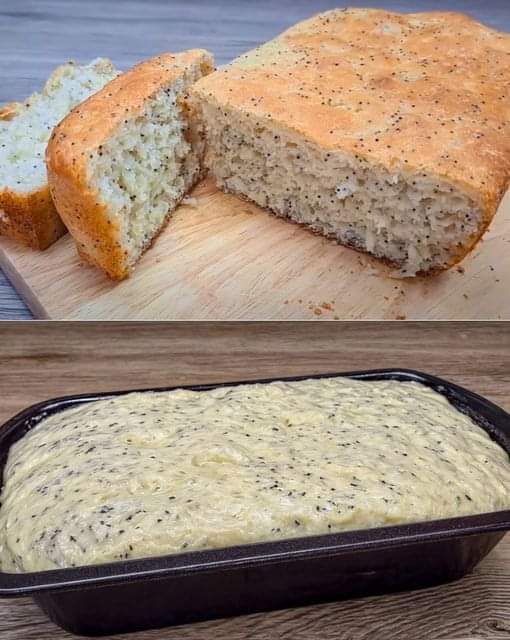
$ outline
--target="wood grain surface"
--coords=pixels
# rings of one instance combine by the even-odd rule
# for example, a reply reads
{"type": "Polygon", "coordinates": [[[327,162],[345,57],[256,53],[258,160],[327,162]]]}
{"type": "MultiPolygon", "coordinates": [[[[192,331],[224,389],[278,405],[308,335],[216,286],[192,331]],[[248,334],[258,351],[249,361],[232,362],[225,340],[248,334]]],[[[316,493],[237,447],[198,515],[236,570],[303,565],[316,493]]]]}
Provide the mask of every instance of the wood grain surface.
{"type": "Polygon", "coordinates": [[[169,224],[152,247],[142,258],[131,277],[120,283],[112,282],[102,272],[81,262],[69,234],[43,252],[34,251],[0,237],[0,264],[37,318],[56,319],[117,320],[142,319],[146,320],[369,319],[510,319],[510,268],[510,191],[506,196],[489,230],[482,241],[460,266],[440,275],[402,280],[392,277],[393,269],[368,256],[349,249],[274,216],[254,205],[216,190],[212,179],[206,179],[192,193],[195,206],[180,206],[173,214],[169,224]]]}
{"type": "MultiPolygon", "coordinates": [[[[182,323],[41,323],[21,324],[0,323],[1,421],[30,404],[49,397],[80,392],[217,381],[381,367],[412,367],[436,374],[481,393],[510,411],[510,327],[509,323],[197,323],[193,325],[182,323]]],[[[238,640],[292,639],[305,640],[337,639],[342,640],[508,640],[510,636],[510,539],[508,535],[471,574],[458,582],[426,590],[260,614],[124,636],[133,640],[207,640],[214,637],[238,640]]],[[[29,599],[0,600],[0,640],[57,640],[72,637],[51,624],[29,599]]]]}
{"type": "MultiPolygon", "coordinates": [[[[259,0],[255,1],[213,0],[206,2],[199,0],[122,0],[0,0],[0,103],[24,98],[40,87],[53,68],[70,58],[85,62],[99,55],[111,57],[120,68],[127,68],[135,62],[164,50],[179,50],[192,47],[204,47],[212,51],[220,64],[272,37],[292,24],[314,13],[345,4],[336,0],[259,0]]],[[[390,0],[349,0],[350,6],[375,6],[397,11],[411,12],[436,9],[462,11],[495,28],[510,32],[510,4],[507,0],[390,0]]],[[[28,318],[32,315],[0,272],[0,318],[28,318]]],[[[476,288],[476,278],[485,278],[487,265],[483,264],[481,275],[474,274],[475,282],[466,283],[465,279],[455,276],[457,289],[469,296],[476,288]]],[[[493,280],[487,280],[499,298],[502,287],[495,281],[498,276],[492,273],[493,280]]],[[[483,316],[485,294],[477,310],[483,316]]],[[[500,266],[499,271],[509,272],[507,263],[500,266]]],[[[492,308],[491,317],[497,317],[500,310],[492,308]]]]}

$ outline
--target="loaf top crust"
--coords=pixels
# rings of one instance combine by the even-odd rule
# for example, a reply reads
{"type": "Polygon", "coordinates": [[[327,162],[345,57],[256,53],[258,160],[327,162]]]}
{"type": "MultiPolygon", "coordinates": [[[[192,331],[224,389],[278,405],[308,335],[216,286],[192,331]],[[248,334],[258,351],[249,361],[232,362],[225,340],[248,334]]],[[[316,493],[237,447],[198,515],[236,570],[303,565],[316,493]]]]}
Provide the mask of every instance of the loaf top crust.
{"type": "Polygon", "coordinates": [[[396,172],[433,175],[446,180],[463,190],[481,206],[486,219],[492,216],[510,181],[510,36],[491,29],[462,14],[435,12],[402,15],[381,10],[347,8],[323,13],[297,24],[273,40],[243,55],[196,84],[193,90],[199,98],[212,101],[226,109],[233,109],[263,123],[289,130],[316,144],[326,152],[344,151],[396,172]]]}

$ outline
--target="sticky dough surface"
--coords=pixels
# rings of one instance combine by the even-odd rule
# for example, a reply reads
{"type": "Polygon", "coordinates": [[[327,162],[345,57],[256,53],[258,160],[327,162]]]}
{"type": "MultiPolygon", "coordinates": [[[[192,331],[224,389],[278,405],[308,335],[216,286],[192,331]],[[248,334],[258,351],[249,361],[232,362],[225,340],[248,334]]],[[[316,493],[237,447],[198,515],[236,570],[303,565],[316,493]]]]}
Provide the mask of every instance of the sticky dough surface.
{"type": "Polygon", "coordinates": [[[11,448],[4,474],[0,513],[0,559],[4,572],[30,571],[90,564],[344,530],[402,523],[506,509],[510,507],[510,462],[507,453],[468,417],[453,407],[444,397],[420,384],[391,381],[357,381],[341,378],[284,383],[252,384],[201,392],[186,391],[134,393],[73,408],[44,419],[11,448]]]}

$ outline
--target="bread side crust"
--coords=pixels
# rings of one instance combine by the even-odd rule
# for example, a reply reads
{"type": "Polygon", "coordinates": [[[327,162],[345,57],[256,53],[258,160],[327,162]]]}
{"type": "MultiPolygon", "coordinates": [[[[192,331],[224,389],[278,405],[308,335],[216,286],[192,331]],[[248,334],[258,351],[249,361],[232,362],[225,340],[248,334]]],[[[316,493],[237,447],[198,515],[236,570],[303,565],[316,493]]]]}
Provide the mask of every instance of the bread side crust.
{"type": "Polygon", "coordinates": [[[21,103],[12,101],[12,102],[6,103],[0,107],[0,120],[9,121],[13,119],[19,112],[21,108],[21,103]]]}
{"type": "Polygon", "coordinates": [[[453,249],[449,267],[457,263],[474,247],[489,225],[510,182],[510,65],[510,36],[485,27],[463,14],[434,12],[403,15],[375,9],[346,9],[326,12],[296,25],[270,42],[250,52],[195,84],[191,94],[199,101],[207,101],[271,128],[275,125],[306,140],[324,151],[342,150],[387,170],[409,174],[423,173],[447,182],[469,196],[480,208],[483,217],[478,230],[462,247],[453,249]]]}
{"type": "Polygon", "coordinates": [[[48,186],[44,185],[37,190],[24,194],[7,189],[0,191],[0,235],[5,235],[34,249],[43,250],[47,248],[67,232],[66,228],[54,206],[48,186]]]}
{"type": "Polygon", "coordinates": [[[203,74],[212,71],[213,63],[211,56],[204,50],[195,49],[178,54],[165,53],[141,63],[116,78],[69,113],[53,132],[46,151],[46,160],[50,190],[58,211],[74,238],[80,255],[88,261],[104,270],[112,279],[119,280],[126,278],[130,272],[120,240],[120,225],[109,219],[107,207],[101,203],[99,195],[88,183],[88,161],[92,153],[97,151],[127,118],[142,112],[146,101],[156,94],[162,87],[193,71],[198,64],[203,74]]]}

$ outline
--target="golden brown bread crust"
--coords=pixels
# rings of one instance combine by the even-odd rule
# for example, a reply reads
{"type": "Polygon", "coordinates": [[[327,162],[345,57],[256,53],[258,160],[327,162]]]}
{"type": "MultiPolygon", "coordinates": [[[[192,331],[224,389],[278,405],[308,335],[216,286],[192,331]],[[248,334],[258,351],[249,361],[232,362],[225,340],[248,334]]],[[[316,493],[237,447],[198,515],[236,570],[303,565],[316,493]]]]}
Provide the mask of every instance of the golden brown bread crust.
{"type": "Polygon", "coordinates": [[[304,138],[321,149],[350,153],[386,169],[410,175],[423,173],[449,182],[467,194],[481,208],[483,219],[477,232],[452,252],[450,266],[458,262],[473,248],[489,224],[510,182],[510,36],[490,29],[462,14],[433,12],[402,15],[374,9],[343,9],[326,12],[296,25],[272,41],[248,53],[195,84],[191,95],[260,122],[271,122],[304,138]]]}
{"type": "Polygon", "coordinates": [[[66,232],[66,228],[55,208],[52,201],[49,189],[46,185],[39,189],[25,194],[21,194],[7,189],[0,191],[0,234],[10,237],[34,249],[44,250],[48,247],[66,232]]]}
{"type": "Polygon", "coordinates": [[[16,116],[19,111],[20,107],[20,102],[9,102],[11,103],[6,103],[0,107],[0,120],[10,121],[16,116]]]}
{"type": "Polygon", "coordinates": [[[177,54],[166,53],[141,63],[116,78],[73,110],[54,130],[46,150],[46,160],[50,189],[58,211],[75,239],[80,256],[103,269],[113,279],[123,279],[130,274],[125,260],[126,256],[119,239],[119,226],[110,220],[105,205],[101,203],[97,193],[88,183],[87,162],[90,153],[98,149],[125,119],[143,111],[146,101],[164,86],[183,76],[189,76],[198,65],[204,74],[212,71],[212,59],[206,51],[196,49],[177,54]]]}

